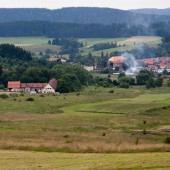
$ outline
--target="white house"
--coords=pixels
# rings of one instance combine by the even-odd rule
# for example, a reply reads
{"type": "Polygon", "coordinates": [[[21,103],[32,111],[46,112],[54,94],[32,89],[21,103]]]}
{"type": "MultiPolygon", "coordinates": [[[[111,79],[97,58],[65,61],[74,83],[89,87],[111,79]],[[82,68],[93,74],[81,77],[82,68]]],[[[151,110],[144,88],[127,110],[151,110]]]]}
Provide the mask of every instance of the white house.
{"type": "Polygon", "coordinates": [[[55,93],[55,89],[52,88],[50,84],[48,84],[42,89],[42,93],[55,93]]]}

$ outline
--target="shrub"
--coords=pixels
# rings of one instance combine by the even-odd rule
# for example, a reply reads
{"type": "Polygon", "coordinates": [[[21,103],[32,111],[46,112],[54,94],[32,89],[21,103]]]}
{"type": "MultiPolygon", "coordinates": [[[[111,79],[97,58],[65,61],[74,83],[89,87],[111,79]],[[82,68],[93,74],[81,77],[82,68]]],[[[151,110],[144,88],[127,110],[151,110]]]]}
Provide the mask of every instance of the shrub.
{"type": "Polygon", "coordinates": [[[6,94],[4,93],[0,95],[0,98],[5,99],[9,98],[10,97],[6,94]]]}
{"type": "Polygon", "coordinates": [[[145,120],[144,119],[143,124],[146,124],[147,121],[145,120]]]}
{"type": "Polygon", "coordinates": [[[20,96],[24,96],[24,93],[20,93],[20,96]]]}
{"type": "Polygon", "coordinates": [[[65,135],[62,137],[66,138],[69,138],[69,135],[65,135]]]}
{"type": "Polygon", "coordinates": [[[135,144],[138,145],[139,143],[139,138],[136,138],[135,144]]]}
{"type": "Polygon", "coordinates": [[[166,144],[170,144],[170,136],[165,138],[165,142],[166,144]]]}
{"type": "Polygon", "coordinates": [[[120,83],[119,87],[122,88],[129,88],[129,84],[127,83],[120,83]]]}
{"type": "Polygon", "coordinates": [[[30,97],[25,100],[27,101],[34,101],[34,98],[30,97]]]}
{"type": "Polygon", "coordinates": [[[2,84],[0,84],[0,88],[1,90],[5,89],[5,86],[2,84]]]}
{"type": "Polygon", "coordinates": [[[14,93],[11,93],[10,96],[13,97],[18,97],[18,94],[14,93]]]}
{"type": "Polygon", "coordinates": [[[114,93],[114,90],[110,90],[109,93],[114,93]]]}
{"type": "Polygon", "coordinates": [[[146,130],[144,128],[143,132],[143,135],[146,135],[146,130]]]}
{"type": "Polygon", "coordinates": [[[80,94],[81,93],[76,93],[76,96],[79,96],[80,94]]]}

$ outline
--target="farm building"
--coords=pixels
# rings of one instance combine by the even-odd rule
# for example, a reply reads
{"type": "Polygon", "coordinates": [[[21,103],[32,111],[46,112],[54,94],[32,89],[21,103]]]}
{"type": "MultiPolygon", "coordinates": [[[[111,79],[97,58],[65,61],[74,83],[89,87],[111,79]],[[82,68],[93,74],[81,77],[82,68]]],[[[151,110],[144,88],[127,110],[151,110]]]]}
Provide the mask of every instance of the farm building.
{"type": "Polygon", "coordinates": [[[48,84],[42,89],[42,93],[55,93],[55,89],[49,84],[48,84]]]}
{"type": "Polygon", "coordinates": [[[52,90],[49,90],[49,92],[55,92],[55,91],[57,88],[57,80],[53,78],[53,79],[50,80],[49,83],[22,83],[19,81],[9,81],[8,84],[8,90],[11,91],[32,91],[41,92],[45,87],[46,89],[46,93],[48,93],[48,89],[47,91],[48,88],[52,90]],[[51,87],[46,86],[48,85],[51,87]]]}

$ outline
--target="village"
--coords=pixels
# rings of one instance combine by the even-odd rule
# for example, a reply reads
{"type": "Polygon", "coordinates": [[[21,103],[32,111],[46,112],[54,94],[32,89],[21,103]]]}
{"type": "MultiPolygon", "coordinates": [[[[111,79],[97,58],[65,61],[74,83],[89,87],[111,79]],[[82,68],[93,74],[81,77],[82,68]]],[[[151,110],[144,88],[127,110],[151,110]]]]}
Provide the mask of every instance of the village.
{"type": "MultiPolygon", "coordinates": [[[[141,70],[144,69],[148,69],[146,70],[152,71],[156,74],[163,74],[166,70],[167,74],[170,73],[170,57],[166,56],[158,57],[154,58],[140,59],[137,60],[133,58],[133,59],[122,56],[113,56],[115,57],[111,57],[108,62],[109,64],[115,71],[117,67],[118,67],[121,72],[123,69],[123,64],[127,64],[126,63],[131,67],[129,73],[129,74],[131,73],[132,75],[137,73],[141,70]]],[[[116,74],[118,73],[113,73],[116,74]]],[[[128,75],[128,72],[127,73],[128,75]]]]}

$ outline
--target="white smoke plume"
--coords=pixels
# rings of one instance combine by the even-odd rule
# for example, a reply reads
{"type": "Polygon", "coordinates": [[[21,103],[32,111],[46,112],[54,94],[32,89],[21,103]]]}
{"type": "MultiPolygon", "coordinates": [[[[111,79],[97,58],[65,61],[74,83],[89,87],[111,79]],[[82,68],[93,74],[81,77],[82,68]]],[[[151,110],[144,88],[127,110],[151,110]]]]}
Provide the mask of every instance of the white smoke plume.
{"type": "Polygon", "coordinates": [[[141,69],[138,63],[135,58],[131,53],[126,52],[121,55],[127,59],[123,62],[128,66],[128,68],[125,72],[126,75],[137,75],[142,68],[141,69]]]}

